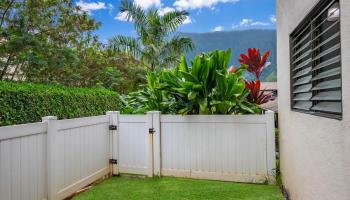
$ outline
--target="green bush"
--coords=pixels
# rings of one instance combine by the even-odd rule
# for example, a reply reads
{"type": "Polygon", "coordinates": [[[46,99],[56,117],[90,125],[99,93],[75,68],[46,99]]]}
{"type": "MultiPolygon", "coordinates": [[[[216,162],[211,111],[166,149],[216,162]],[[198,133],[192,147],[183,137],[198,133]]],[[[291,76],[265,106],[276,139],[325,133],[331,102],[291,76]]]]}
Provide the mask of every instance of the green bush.
{"type": "Polygon", "coordinates": [[[64,119],[100,115],[109,110],[117,110],[119,107],[119,98],[117,93],[108,90],[100,89],[76,88],[66,87],[54,85],[47,85],[18,82],[8,82],[0,81],[0,126],[36,122],[41,121],[42,116],[56,116],[60,119],[64,119]]]}
{"type": "Polygon", "coordinates": [[[164,69],[158,72],[148,73],[147,77],[148,85],[141,91],[131,93],[122,97],[123,106],[122,113],[144,113],[151,110],[158,110],[163,113],[178,114],[250,114],[261,113],[261,109],[254,102],[250,102],[247,98],[249,91],[245,87],[245,80],[243,74],[247,66],[242,66],[232,71],[228,71],[228,66],[231,54],[231,50],[223,51],[216,50],[207,54],[201,54],[196,56],[189,66],[183,56],[175,69],[164,69]]]}

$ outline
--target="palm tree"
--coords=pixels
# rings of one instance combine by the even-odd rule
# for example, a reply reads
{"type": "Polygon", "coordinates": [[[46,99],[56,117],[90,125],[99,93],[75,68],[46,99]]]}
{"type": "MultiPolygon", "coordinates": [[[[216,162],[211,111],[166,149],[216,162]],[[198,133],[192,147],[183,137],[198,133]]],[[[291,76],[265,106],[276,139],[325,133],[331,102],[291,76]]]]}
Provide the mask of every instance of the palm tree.
{"type": "Polygon", "coordinates": [[[137,38],[119,35],[109,40],[109,49],[113,51],[121,51],[126,52],[142,63],[145,64],[148,69],[152,71],[164,67],[171,67],[175,65],[182,53],[193,49],[193,44],[190,38],[175,35],[176,29],[185,21],[188,16],[188,12],[184,11],[172,11],[160,16],[158,9],[151,9],[146,12],[139,6],[127,0],[122,0],[120,9],[121,13],[125,14],[128,21],[133,22],[137,34],[137,38]]]}

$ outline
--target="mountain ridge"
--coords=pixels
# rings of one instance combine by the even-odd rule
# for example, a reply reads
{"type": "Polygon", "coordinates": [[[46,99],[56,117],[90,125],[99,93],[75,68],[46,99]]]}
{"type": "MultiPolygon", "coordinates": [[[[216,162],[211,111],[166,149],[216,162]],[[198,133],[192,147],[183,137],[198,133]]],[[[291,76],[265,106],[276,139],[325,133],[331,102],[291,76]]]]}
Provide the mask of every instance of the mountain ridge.
{"type": "MultiPolygon", "coordinates": [[[[231,48],[232,52],[231,60],[229,65],[239,65],[238,58],[241,53],[247,54],[248,48],[256,48],[260,49],[262,55],[265,51],[270,50],[270,56],[268,60],[271,64],[264,70],[261,76],[261,81],[276,81],[277,68],[276,59],[276,30],[272,29],[251,29],[249,30],[227,31],[212,32],[200,33],[178,32],[179,35],[191,38],[195,46],[194,50],[185,54],[186,60],[191,60],[198,54],[204,52],[208,52],[219,49],[224,50],[231,48]]],[[[246,72],[246,76],[249,80],[254,79],[252,75],[246,72]]]]}

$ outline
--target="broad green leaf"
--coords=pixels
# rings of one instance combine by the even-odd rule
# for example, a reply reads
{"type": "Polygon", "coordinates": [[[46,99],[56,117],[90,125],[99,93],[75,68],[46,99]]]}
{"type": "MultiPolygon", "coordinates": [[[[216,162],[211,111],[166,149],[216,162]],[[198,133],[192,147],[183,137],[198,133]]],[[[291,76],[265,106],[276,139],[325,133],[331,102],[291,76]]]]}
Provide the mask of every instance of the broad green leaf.
{"type": "Polygon", "coordinates": [[[189,100],[193,100],[197,97],[197,93],[193,92],[189,92],[188,94],[188,98],[189,100]]]}
{"type": "Polygon", "coordinates": [[[204,99],[201,99],[197,102],[199,102],[200,109],[200,113],[203,114],[208,114],[209,110],[207,100],[207,98],[202,98],[204,99]]]}
{"type": "Polygon", "coordinates": [[[185,72],[188,72],[188,68],[185,56],[182,54],[180,60],[179,69],[185,72]]]}
{"type": "Polygon", "coordinates": [[[202,55],[198,55],[200,56],[196,56],[193,63],[192,68],[191,67],[192,72],[191,74],[198,79],[199,74],[202,63],[202,55]]]}
{"type": "Polygon", "coordinates": [[[196,78],[198,77],[196,77],[191,74],[187,72],[183,71],[180,70],[179,72],[183,77],[183,79],[184,77],[186,81],[195,82],[193,83],[197,83],[200,81],[196,78]]]}
{"type": "Polygon", "coordinates": [[[225,61],[224,68],[227,69],[230,62],[231,54],[231,48],[229,48],[225,53],[225,59],[224,63],[225,61]]]}
{"type": "Polygon", "coordinates": [[[216,76],[216,81],[218,88],[218,90],[221,95],[225,94],[227,90],[227,86],[226,79],[224,75],[220,73],[217,73],[216,76]]]}

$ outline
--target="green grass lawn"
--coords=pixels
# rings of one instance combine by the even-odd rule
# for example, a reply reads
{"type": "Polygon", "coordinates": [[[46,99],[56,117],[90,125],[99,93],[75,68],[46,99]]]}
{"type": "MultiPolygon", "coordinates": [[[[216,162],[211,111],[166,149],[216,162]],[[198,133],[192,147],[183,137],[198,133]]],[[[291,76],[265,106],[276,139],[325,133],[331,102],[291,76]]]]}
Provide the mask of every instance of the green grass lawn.
{"type": "Polygon", "coordinates": [[[202,200],[206,199],[225,200],[273,200],[282,200],[283,197],[278,187],[271,185],[247,184],[202,180],[198,180],[178,178],[170,178],[166,177],[158,178],[140,178],[121,176],[123,177],[112,177],[95,186],[91,189],[75,197],[74,200],[134,200],[153,199],[176,200],[174,199],[189,200],[195,199],[202,200]]]}

